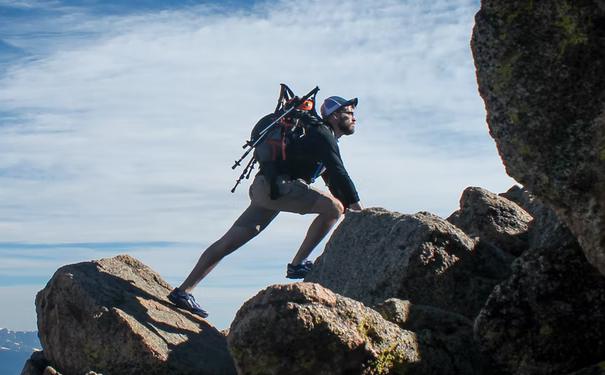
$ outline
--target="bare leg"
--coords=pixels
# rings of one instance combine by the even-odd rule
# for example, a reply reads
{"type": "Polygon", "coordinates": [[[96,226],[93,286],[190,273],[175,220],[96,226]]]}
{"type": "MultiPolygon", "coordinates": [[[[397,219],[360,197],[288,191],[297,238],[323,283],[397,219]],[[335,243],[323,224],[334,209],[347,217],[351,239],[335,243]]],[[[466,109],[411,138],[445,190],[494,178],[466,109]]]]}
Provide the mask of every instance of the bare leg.
{"type": "Polygon", "coordinates": [[[237,226],[232,226],[224,236],[215,242],[203,252],[196,265],[189,275],[179,288],[180,291],[188,294],[192,293],[194,289],[205,276],[225,257],[243,245],[258,234],[260,230],[253,228],[249,228],[237,226]]]}
{"type": "Polygon", "coordinates": [[[314,220],[309,228],[305,238],[298,251],[292,261],[292,265],[298,265],[311,254],[313,250],[329,232],[344,212],[344,207],[338,200],[330,195],[325,194],[320,197],[310,212],[316,212],[320,215],[314,220]]]}

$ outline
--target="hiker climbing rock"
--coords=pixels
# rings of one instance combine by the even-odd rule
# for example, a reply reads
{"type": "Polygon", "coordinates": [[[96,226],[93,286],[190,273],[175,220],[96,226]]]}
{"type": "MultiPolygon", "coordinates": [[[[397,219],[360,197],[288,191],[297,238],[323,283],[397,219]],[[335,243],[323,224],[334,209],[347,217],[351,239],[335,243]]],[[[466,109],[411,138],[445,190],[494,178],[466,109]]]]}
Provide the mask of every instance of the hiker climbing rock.
{"type": "Polygon", "coordinates": [[[318,244],[329,232],[346,209],[359,210],[363,208],[354,184],[344,166],[339,150],[338,139],[355,132],[355,121],[354,110],[359,102],[357,98],[349,100],[336,96],[328,97],[321,107],[321,119],[315,111],[315,97],[318,87],[302,98],[295,97],[290,89],[283,84],[278,105],[274,113],[266,116],[256,125],[246,146],[251,147],[233,167],[237,167],[247,154],[254,149],[254,155],[238,182],[249,175],[256,161],[261,166],[249,189],[250,204],[225,234],[205,250],[189,275],[179,287],[174,289],[168,297],[177,307],[185,309],[204,317],[208,315],[195,300],[192,294],[195,287],[223,258],[236,250],[260,233],[281,211],[302,214],[319,214],[310,226],[304,239],[293,259],[287,266],[286,277],[290,279],[302,279],[309,273],[313,265],[307,258],[318,244]],[[321,176],[328,187],[330,194],[309,185],[321,176]]]}

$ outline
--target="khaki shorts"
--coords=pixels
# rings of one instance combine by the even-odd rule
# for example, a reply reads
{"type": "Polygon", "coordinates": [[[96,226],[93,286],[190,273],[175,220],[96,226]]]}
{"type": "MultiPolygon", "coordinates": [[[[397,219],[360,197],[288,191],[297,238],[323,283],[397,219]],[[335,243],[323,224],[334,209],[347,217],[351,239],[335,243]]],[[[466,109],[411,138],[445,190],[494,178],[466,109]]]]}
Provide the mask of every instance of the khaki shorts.
{"type": "Polygon", "coordinates": [[[313,207],[320,197],[324,195],[321,191],[308,185],[307,183],[300,179],[294,180],[290,180],[283,178],[278,178],[279,199],[271,200],[269,196],[270,189],[268,180],[263,175],[257,175],[249,189],[249,194],[251,201],[249,206],[235,222],[234,226],[250,228],[255,228],[261,232],[281,211],[303,214],[310,213],[313,207]]]}

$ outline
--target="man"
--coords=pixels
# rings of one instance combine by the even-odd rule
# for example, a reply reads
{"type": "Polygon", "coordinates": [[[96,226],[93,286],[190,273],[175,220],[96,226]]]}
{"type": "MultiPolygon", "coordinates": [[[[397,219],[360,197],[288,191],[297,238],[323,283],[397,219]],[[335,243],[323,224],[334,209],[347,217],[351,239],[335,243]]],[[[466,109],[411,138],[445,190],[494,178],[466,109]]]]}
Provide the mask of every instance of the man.
{"type": "Polygon", "coordinates": [[[288,175],[280,175],[277,183],[279,192],[277,199],[270,199],[270,185],[263,173],[262,165],[249,190],[251,203],[224,236],[207,248],[190,274],[182,284],[170,293],[169,299],[177,306],[207,318],[207,314],[194,299],[192,292],[199,282],[225,257],[259,234],[282,211],[303,214],[313,213],[318,215],[309,228],[306,236],[292,261],[287,267],[286,277],[292,279],[303,279],[310,271],[313,263],[305,259],[329,232],[347,208],[353,210],[363,210],[357,191],[342,162],[337,141],[341,136],[354,134],[355,122],[354,110],[358,102],[357,98],[348,100],[335,96],[326,99],[321,108],[322,121],[317,126],[309,126],[306,134],[291,145],[288,149],[288,175]],[[333,194],[327,193],[309,186],[320,174],[333,194]]]}

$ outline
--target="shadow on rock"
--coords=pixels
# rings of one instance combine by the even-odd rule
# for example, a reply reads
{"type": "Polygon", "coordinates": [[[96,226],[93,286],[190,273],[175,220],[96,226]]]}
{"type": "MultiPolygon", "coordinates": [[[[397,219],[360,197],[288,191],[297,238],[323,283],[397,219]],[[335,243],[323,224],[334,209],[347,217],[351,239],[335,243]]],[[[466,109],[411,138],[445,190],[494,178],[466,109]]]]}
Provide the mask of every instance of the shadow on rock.
{"type": "Polygon", "coordinates": [[[605,330],[605,278],[587,260],[578,243],[574,245],[558,248],[542,248],[529,250],[513,263],[513,276],[495,289],[475,322],[475,333],[485,352],[502,368],[509,374],[530,375],[565,374],[602,361],[605,348],[603,337],[605,330]]]}

